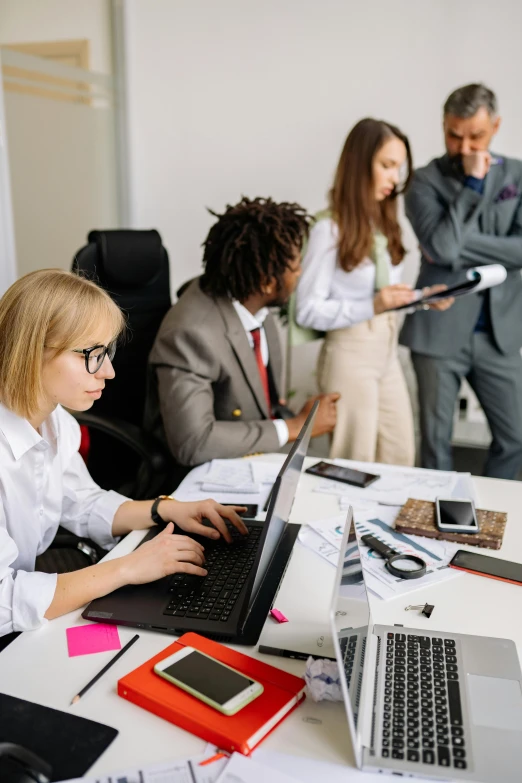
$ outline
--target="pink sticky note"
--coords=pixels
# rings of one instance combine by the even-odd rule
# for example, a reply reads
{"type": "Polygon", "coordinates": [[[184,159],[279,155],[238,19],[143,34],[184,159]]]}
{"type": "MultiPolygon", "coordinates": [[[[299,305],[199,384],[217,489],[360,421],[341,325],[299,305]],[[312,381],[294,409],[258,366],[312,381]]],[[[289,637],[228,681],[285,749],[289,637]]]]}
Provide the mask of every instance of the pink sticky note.
{"type": "Polygon", "coordinates": [[[93,624],[67,628],[66,631],[69,657],[94,653],[112,650],[118,650],[122,648],[117,626],[113,625],[93,623],[93,624]]]}
{"type": "Polygon", "coordinates": [[[270,610],[270,613],[275,620],[279,623],[283,623],[288,622],[288,618],[279,610],[275,608],[274,608],[270,610]]]}

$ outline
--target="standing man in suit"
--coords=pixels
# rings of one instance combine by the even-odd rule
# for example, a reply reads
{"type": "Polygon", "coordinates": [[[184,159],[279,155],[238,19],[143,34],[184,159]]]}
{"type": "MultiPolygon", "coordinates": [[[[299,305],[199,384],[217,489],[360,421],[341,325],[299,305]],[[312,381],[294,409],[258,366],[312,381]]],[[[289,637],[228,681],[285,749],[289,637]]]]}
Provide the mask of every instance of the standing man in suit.
{"type": "MultiPolygon", "coordinates": [[[[212,227],[204,243],[204,275],[192,282],[166,316],[161,326],[151,353],[147,424],[150,429],[164,433],[173,456],[180,465],[193,466],[215,458],[236,458],[252,452],[275,451],[296,438],[316,398],[309,400],[296,416],[281,404],[279,392],[282,369],[282,357],[275,321],[267,308],[284,306],[295,288],[301,269],[301,248],[308,231],[309,217],[299,205],[258,198],[251,200],[244,198],[239,204],[227,208],[212,227]]],[[[337,394],[323,394],[316,417],[313,436],[331,432],[335,427],[337,394]]]]}
{"type": "Polygon", "coordinates": [[[522,341],[522,161],[490,153],[490,144],[500,125],[495,94],[483,84],[470,84],[454,91],[444,104],[443,125],[447,154],[416,171],[406,199],[406,211],[419,241],[422,254],[418,288],[444,282],[449,286],[464,281],[468,268],[497,262],[506,266],[507,278],[503,284],[484,292],[459,298],[448,312],[421,311],[407,317],[401,336],[401,343],[410,347],[419,389],[422,445],[421,454],[423,467],[448,470],[452,468],[451,445],[454,409],[462,379],[466,378],[475,392],[488,420],[492,437],[484,474],[496,478],[515,479],[522,464],[522,364],[520,352],[522,341]]]}

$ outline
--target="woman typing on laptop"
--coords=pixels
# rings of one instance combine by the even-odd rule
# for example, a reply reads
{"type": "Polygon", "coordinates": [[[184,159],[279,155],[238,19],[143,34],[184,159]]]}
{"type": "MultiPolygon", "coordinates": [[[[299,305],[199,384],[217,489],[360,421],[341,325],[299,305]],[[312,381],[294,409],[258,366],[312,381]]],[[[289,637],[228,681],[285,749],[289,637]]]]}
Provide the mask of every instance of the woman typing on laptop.
{"type": "Polygon", "coordinates": [[[212,500],[184,504],[169,498],[158,501],[132,501],[113,491],[105,491],[93,482],[78,451],[81,436],[78,424],[64,408],[86,412],[101,395],[106,381],[115,376],[112,365],[117,339],[124,327],[123,315],[110,297],[93,283],[68,272],[50,269],[30,273],[13,284],[0,301],[0,637],[12,632],[36,629],[48,620],[71,611],[126,584],[147,583],[178,572],[206,575],[204,548],[190,537],[173,533],[175,526],[182,531],[231,540],[223,518],[227,519],[243,534],[247,529],[233,507],[225,507],[212,500]],[[89,537],[107,549],[116,543],[115,539],[133,530],[149,528],[160,520],[168,523],[164,531],[128,555],[70,573],[50,574],[35,571],[35,558],[49,547],[60,524],[78,536],[89,537]],[[210,519],[214,527],[203,526],[202,518],[210,519]]]}

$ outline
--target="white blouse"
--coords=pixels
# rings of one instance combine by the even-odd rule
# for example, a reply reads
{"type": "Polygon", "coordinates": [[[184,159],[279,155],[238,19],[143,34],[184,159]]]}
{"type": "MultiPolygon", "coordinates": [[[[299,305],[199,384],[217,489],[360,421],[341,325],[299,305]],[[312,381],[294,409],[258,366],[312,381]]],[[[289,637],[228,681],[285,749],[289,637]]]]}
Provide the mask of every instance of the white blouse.
{"type": "Polygon", "coordinates": [[[113,518],[120,505],[129,499],[115,492],[102,490],[92,479],[78,451],[80,443],[80,428],[74,418],[59,405],[42,426],[40,435],[28,422],[0,404],[0,636],[13,631],[23,631],[35,629],[46,622],[44,616],[54,596],[58,575],[35,572],[35,558],[49,547],[60,524],[77,535],[91,538],[103,547],[109,548],[117,542],[111,533],[113,518]]]}
{"type": "MultiPolygon", "coordinates": [[[[332,219],[326,218],[316,223],[310,231],[309,241],[303,262],[303,271],[297,288],[296,303],[296,320],[299,325],[321,331],[328,331],[349,327],[374,317],[373,301],[375,293],[375,264],[370,258],[364,259],[353,271],[345,272],[338,263],[337,245],[338,241],[338,226],[332,219]]],[[[393,266],[388,254],[389,280],[390,285],[400,283],[403,263],[393,266]]]]}

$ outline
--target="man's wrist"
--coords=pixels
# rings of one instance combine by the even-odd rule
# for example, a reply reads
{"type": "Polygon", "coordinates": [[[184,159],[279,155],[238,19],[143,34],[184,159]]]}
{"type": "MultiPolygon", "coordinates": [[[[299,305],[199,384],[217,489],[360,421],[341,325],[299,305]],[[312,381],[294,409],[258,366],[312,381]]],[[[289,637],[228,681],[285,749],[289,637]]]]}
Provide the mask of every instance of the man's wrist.
{"type": "Polygon", "coordinates": [[[288,431],[288,441],[291,442],[295,441],[299,434],[301,430],[305,420],[301,414],[298,414],[297,416],[291,419],[286,420],[288,431]]]}

